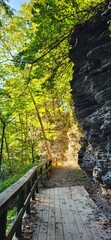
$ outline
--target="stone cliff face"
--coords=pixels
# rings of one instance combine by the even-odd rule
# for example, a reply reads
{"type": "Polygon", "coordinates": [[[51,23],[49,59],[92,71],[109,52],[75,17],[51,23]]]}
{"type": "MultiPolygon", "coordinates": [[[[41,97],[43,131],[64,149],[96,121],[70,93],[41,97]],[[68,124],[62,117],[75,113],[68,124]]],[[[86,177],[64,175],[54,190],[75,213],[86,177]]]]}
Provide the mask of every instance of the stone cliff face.
{"type": "Polygon", "coordinates": [[[72,48],[70,54],[71,59],[74,63],[74,75],[72,83],[72,94],[74,99],[75,109],[79,122],[82,126],[85,133],[85,137],[81,141],[81,149],[79,152],[79,163],[83,169],[89,173],[93,173],[94,178],[104,185],[106,188],[111,189],[111,39],[110,24],[111,14],[104,14],[98,16],[94,19],[87,22],[83,25],[77,26],[75,31],[71,39],[72,48]]]}

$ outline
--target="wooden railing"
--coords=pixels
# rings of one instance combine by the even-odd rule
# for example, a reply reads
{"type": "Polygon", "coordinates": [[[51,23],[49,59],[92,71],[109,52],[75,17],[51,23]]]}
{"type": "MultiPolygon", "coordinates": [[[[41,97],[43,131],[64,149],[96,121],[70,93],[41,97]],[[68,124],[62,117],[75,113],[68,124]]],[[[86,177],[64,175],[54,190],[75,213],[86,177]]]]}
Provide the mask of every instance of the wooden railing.
{"type": "Polygon", "coordinates": [[[30,199],[34,200],[35,198],[35,192],[38,192],[38,187],[39,181],[50,169],[52,164],[52,160],[47,160],[37,166],[35,166],[30,170],[21,178],[15,183],[7,189],[2,193],[0,195],[0,240],[11,240],[15,233],[15,236],[19,239],[21,238],[22,234],[22,218],[26,210],[26,214],[30,214],[30,199]],[[13,203],[16,199],[17,209],[17,215],[16,219],[11,227],[11,228],[7,234],[6,235],[7,223],[7,214],[11,207],[13,207],[13,203]]]}

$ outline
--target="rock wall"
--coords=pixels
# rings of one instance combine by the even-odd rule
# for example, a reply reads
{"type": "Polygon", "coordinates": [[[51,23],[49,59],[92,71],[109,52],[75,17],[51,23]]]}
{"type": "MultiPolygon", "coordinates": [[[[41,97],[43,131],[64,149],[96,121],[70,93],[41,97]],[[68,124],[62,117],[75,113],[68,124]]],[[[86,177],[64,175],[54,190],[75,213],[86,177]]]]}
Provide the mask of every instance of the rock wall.
{"type": "Polygon", "coordinates": [[[110,25],[111,13],[107,12],[101,15],[100,14],[93,19],[89,21],[82,25],[78,25],[71,39],[72,48],[70,52],[70,57],[74,64],[74,76],[71,85],[72,89],[72,93],[74,100],[75,110],[80,124],[83,128],[85,135],[81,142],[81,148],[79,152],[79,163],[83,169],[89,173],[93,173],[94,178],[100,182],[104,186],[109,189],[111,189],[111,38],[110,25]]]}

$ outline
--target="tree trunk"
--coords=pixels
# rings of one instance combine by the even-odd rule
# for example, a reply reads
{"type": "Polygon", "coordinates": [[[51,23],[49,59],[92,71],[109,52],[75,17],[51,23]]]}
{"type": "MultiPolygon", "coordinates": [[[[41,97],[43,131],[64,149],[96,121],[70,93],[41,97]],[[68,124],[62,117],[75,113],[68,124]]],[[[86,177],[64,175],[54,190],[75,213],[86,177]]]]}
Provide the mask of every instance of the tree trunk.
{"type": "Polygon", "coordinates": [[[9,150],[8,144],[7,141],[6,134],[5,136],[5,141],[6,149],[7,153],[8,161],[10,161],[9,150]]]}
{"type": "Polygon", "coordinates": [[[6,125],[3,121],[2,123],[3,124],[2,133],[1,139],[0,152],[0,173],[1,171],[2,162],[3,152],[3,147],[4,141],[5,131],[6,125]]]}
{"type": "Polygon", "coordinates": [[[24,163],[24,153],[23,155],[24,149],[24,143],[23,138],[24,140],[23,135],[23,123],[20,113],[19,114],[20,127],[21,141],[21,145],[22,143],[21,150],[21,157],[23,165],[24,163]]]}
{"type": "Polygon", "coordinates": [[[25,160],[27,163],[28,157],[28,115],[26,110],[26,121],[25,134],[25,160]]]}
{"type": "Polygon", "coordinates": [[[33,95],[29,87],[28,86],[28,90],[34,105],[36,111],[37,117],[39,121],[41,128],[44,140],[45,144],[45,147],[47,151],[48,155],[50,158],[50,159],[54,160],[54,158],[52,154],[50,149],[50,145],[46,137],[45,130],[43,124],[42,119],[39,112],[38,107],[36,103],[33,95]]]}
{"type": "Polygon", "coordinates": [[[35,161],[34,154],[34,144],[32,139],[31,145],[32,157],[32,163],[36,162],[35,161]]]}
{"type": "Polygon", "coordinates": [[[10,157],[9,148],[7,140],[6,135],[5,135],[4,139],[5,137],[5,142],[7,154],[9,167],[8,168],[11,175],[13,171],[12,168],[12,163],[10,157]]]}

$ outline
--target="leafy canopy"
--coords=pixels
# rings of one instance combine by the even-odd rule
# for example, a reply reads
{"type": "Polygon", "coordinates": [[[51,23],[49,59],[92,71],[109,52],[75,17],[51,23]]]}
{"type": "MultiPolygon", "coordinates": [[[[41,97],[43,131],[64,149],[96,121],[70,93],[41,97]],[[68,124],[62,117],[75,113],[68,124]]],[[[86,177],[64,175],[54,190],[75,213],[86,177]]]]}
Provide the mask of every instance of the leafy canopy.
{"type": "MultiPolygon", "coordinates": [[[[28,4],[24,3],[21,10],[14,14],[10,8],[4,0],[0,1],[1,18],[0,19],[0,67],[0,116],[0,144],[4,137],[4,141],[2,145],[3,155],[2,163],[5,161],[10,168],[17,163],[24,164],[33,160],[33,162],[37,160],[37,155],[42,154],[44,150],[44,136],[45,138],[45,145],[48,146],[47,141],[48,141],[54,155],[54,143],[59,140],[60,132],[64,132],[64,129],[69,129],[74,123],[73,119],[74,115],[72,112],[72,104],[70,82],[72,78],[74,64],[69,60],[70,41],[70,37],[77,25],[82,24],[87,20],[94,16],[98,10],[104,7],[105,1],[95,0],[42,0],[31,0],[28,4]],[[3,126],[2,121],[8,122],[7,123],[4,136],[2,134],[3,126]]],[[[62,147],[60,145],[58,153],[62,147]]]]}

